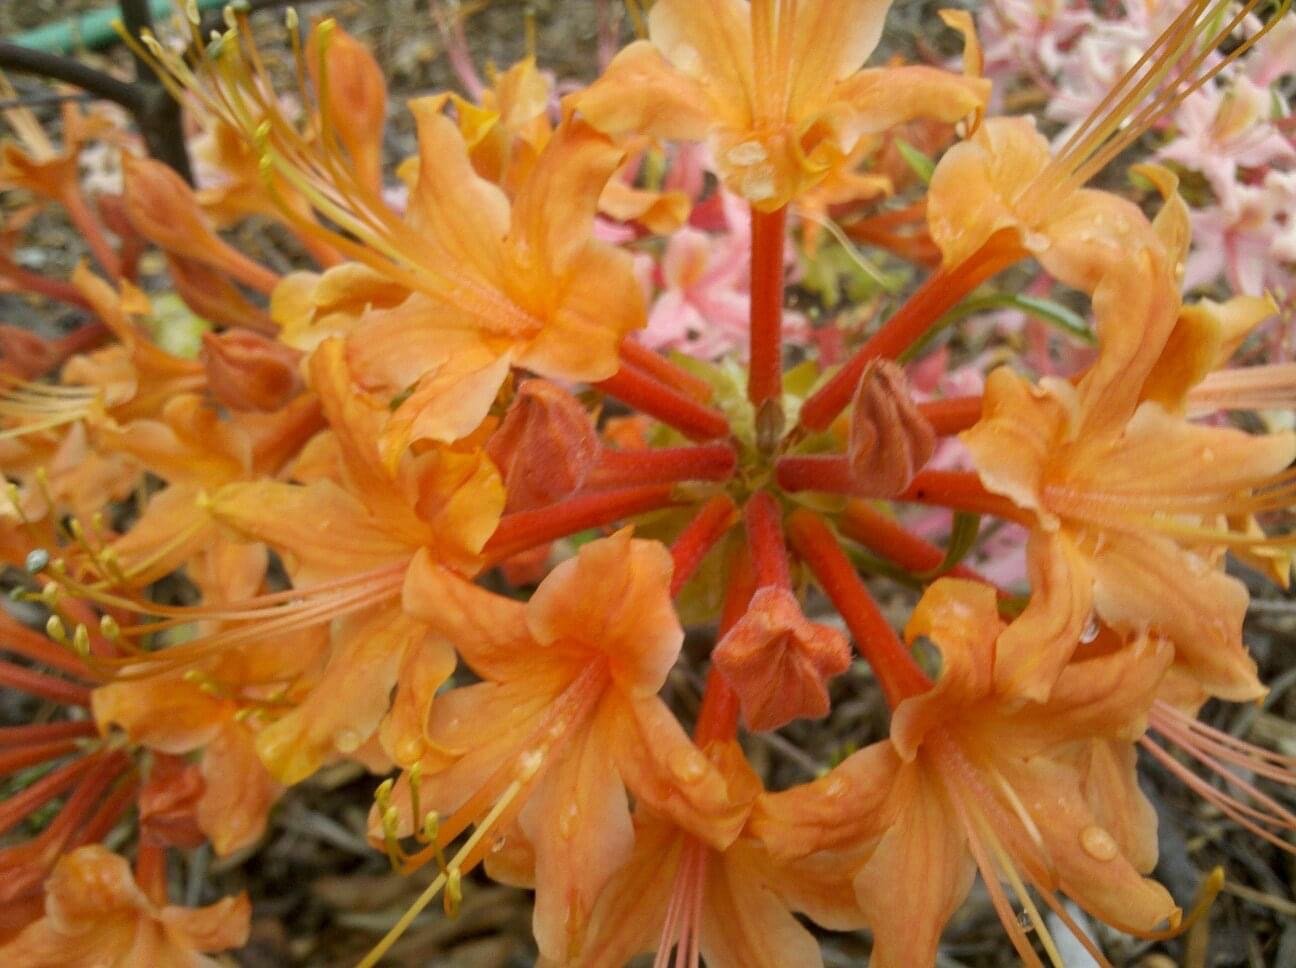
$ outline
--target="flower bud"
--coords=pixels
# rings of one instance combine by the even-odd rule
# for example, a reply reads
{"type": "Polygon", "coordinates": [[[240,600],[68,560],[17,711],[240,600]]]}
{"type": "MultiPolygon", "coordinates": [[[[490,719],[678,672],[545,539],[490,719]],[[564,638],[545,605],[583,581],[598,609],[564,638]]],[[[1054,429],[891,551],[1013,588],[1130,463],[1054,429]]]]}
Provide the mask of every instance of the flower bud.
{"type": "Polygon", "coordinates": [[[306,60],[315,84],[326,100],[321,106],[328,114],[329,121],[352,160],[362,183],[375,190],[381,187],[381,161],[382,135],[386,119],[387,90],[382,70],[373,56],[362,44],[330,21],[315,26],[308,43],[312,50],[306,60]],[[320,56],[315,52],[323,47],[324,84],[319,76],[320,56]]]}
{"type": "Polygon", "coordinates": [[[746,727],[753,731],[774,730],[797,718],[822,718],[831,707],[825,683],[847,669],[850,663],[850,650],[844,634],[832,628],[806,619],[794,595],[785,588],[767,585],[754,593],[746,613],[723,638],[713,652],[712,660],[737,694],[746,727]]]}
{"type": "Polygon", "coordinates": [[[188,764],[180,757],[159,753],[154,756],[148,778],[139,794],[139,823],[142,839],[151,845],[163,847],[196,848],[208,840],[197,824],[197,806],[207,787],[197,764],[188,764]]]}
{"type": "Polygon", "coordinates": [[[874,360],[863,372],[852,403],[848,449],[852,478],[860,495],[879,498],[894,497],[903,491],[932,456],[936,441],[935,431],[910,397],[907,381],[900,367],[888,360],[874,360]]]}
{"type": "Polygon", "coordinates": [[[573,494],[582,486],[597,460],[600,450],[597,434],[589,414],[573,394],[552,383],[532,378],[521,385],[516,399],[487,445],[487,453],[499,468],[504,481],[507,497],[505,512],[509,513],[545,506],[573,494]]]}
{"type": "Polygon", "coordinates": [[[218,334],[204,333],[202,356],[210,391],[219,402],[235,410],[272,412],[281,408],[301,391],[303,385],[298,365],[301,355],[298,351],[247,329],[235,329],[218,334]]]}
{"type": "Polygon", "coordinates": [[[193,191],[176,172],[163,163],[147,158],[138,158],[123,152],[122,158],[125,209],[131,223],[140,234],[165,250],[207,263],[211,262],[213,252],[222,246],[207,222],[193,191]]]}

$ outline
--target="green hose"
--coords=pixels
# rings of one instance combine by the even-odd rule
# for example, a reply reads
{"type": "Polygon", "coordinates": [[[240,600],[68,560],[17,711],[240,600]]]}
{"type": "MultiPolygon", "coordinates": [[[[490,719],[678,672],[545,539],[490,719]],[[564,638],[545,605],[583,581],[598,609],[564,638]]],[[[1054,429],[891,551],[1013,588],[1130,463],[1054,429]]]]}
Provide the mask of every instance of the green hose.
{"type": "MultiPolygon", "coordinates": [[[[113,22],[120,19],[119,11],[113,8],[86,13],[82,16],[46,25],[23,33],[11,39],[12,43],[55,54],[70,54],[83,49],[98,49],[115,43],[119,39],[113,27],[113,22]]],[[[150,7],[153,18],[161,19],[177,8],[172,0],[151,0],[150,7]]],[[[205,10],[223,7],[229,0],[198,0],[199,10],[205,10]]]]}

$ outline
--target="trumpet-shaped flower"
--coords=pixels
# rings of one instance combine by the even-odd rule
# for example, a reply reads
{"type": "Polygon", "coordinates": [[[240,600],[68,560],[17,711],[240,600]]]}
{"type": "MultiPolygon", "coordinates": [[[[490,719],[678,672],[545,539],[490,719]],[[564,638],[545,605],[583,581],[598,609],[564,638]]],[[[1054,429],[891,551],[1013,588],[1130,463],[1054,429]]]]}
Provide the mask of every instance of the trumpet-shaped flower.
{"type": "Polygon", "coordinates": [[[44,916],[0,948],[0,958],[7,964],[46,968],[93,968],[100,965],[185,966],[192,968],[216,968],[219,962],[203,954],[242,946],[248,938],[251,907],[245,895],[224,899],[206,907],[192,909],[159,903],[147,896],[137,884],[126,861],[98,845],[81,848],[59,861],[48,883],[44,916]]]}
{"type": "Polygon", "coordinates": [[[935,686],[901,700],[894,710],[890,739],[860,751],[811,785],[764,797],[754,813],[751,830],[779,858],[817,856],[822,863],[853,871],[856,899],[874,934],[873,965],[931,964],[942,928],[969,890],[976,867],[981,869],[1000,917],[1020,954],[1030,963],[1038,962],[1000,886],[1000,877],[1011,882],[1047,947],[1053,943],[1025,887],[1028,882],[1049,906],[1067,916],[1053,896],[1060,890],[1097,917],[1125,931],[1154,934],[1164,922],[1177,923],[1179,911],[1165,889],[1142,876],[1155,860],[1155,819],[1133,780],[1133,757],[1109,761],[1110,742],[1129,750],[1144,729],[1146,713],[1173,652],[1166,644],[1144,638],[1127,645],[1105,640],[1065,669],[1047,703],[1017,702],[997,692],[994,679],[996,640],[1002,629],[992,588],[974,583],[944,578],[929,587],[907,627],[907,638],[929,637],[941,651],[942,672],[935,686]]]}
{"type": "MultiPolygon", "coordinates": [[[[455,646],[464,662],[484,680],[438,696],[427,724],[429,752],[420,763],[419,801],[439,813],[442,843],[491,811],[488,835],[516,820],[535,853],[535,931],[542,955],[562,961],[573,952],[605,884],[632,855],[635,838],[627,796],[720,849],[730,844],[741,828],[747,808],[730,800],[723,776],[686,735],[657,694],[678,655],[683,635],[670,600],[671,557],[662,545],[634,538],[628,529],[583,546],[578,555],[554,568],[526,605],[485,592],[420,552],[410,572],[404,591],[405,609],[455,646]]],[[[460,864],[465,870],[485,853],[485,841],[460,864]]],[[[418,828],[424,818],[405,816],[406,832],[418,828]]],[[[398,794],[414,782],[407,773],[396,787],[398,794]]]]}
{"type": "Polygon", "coordinates": [[[847,160],[859,139],[920,116],[955,122],[983,108],[989,92],[989,82],[920,66],[860,69],[878,42],[889,1],[876,0],[721,0],[701,5],[681,0],[660,0],[648,14],[649,39],[629,45],[611,63],[601,78],[574,99],[575,107],[597,127],[612,134],[637,133],[661,138],[709,141],[726,186],[761,211],[777,211],[847,160]]]}

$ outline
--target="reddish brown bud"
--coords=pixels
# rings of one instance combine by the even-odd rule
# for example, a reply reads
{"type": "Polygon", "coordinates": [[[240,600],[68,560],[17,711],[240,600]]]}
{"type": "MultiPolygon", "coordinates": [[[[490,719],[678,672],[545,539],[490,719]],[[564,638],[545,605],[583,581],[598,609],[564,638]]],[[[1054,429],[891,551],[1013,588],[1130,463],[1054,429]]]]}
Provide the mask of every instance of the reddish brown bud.
{"type": "Polygon", "coordinates": [[[265,293],[271,293],[279,277],[230,246],[217,236],[208,223],[193,191],[177,173],[165,164],[149,159],[122,154],[125,209],[131,223],[139,233],[164,250],[218,268],[251,287],[265,293]]]}
{"type": "Polygon", "coordinates": [[[538,508],[570,496],[583,485],[599,456],[600,446],[594,425],[587,411],[573,395],[557,385],[533,378],[522,384],[517,397],[500,426],[487,444],[487,453],[500,469],[507,493],[506,513],[538,508]]]}
{"type": "Polygon", "coordinates": [[[245,329],[235,329],[218,334],[204,333],[202,356],[210,391],[219,402],[235,410],[271,412],[281,409],[302,390],[303,384],[299,369],[300,352],[259,334],[245,329]]]}
{"type": "Polygon", "coordinates": [[[902,492],[931,457],[936,443],[936,433],[910,397],[907,381],[900,367],[888,360],[874,360],[864,369],[852,403],[848,451],[852,477],[861,495],[880,498],[894,497],[902,492]]]}
{"type": "Polygon", "coordinates": [[[150,845],[164,847],[193,848],[202,845],[208,839],[198,827],[197,808],[206,786],[199,767],[173,755],[155,754],[148,777],[139,794],[139,824],[143,840],[150,845]]]}
{"type": "Polygon", "coordinates": [[[831,707],[825,683],[847,669],[850,663],[850,649],[844,634],[832,628],[806,619],[794,595],[787,589],[767,585],[754,593],[746,613],[724,637],[713,652],[712,660],[737,694],[746,726],[753,731],[774,730],[797,718],[822,718],[831,707]]]}
{"type": "Polygon", "coordinates": [[[366,47],[331,21],[325,21],[313,28],[309,42],[312,51],[307,61],[314,83],[324,98],[323,109],[328,112],[330,123],[355,164],[356,172],[363,184],[375,190],[381,187],[381,148],[386,116],[387,91],[382,69],[366,47]],[[321,81],[319,73],[321,46],[326,77],[321,81]]]}

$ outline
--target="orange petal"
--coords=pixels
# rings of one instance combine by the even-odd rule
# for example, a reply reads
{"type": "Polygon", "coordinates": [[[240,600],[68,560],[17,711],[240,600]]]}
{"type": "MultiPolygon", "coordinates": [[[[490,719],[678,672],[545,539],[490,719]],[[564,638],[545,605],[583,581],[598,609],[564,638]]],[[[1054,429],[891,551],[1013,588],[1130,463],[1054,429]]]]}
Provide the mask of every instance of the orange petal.
{"type": "Polygon", "coordinates": [[[960,439],[968,448],[977,471],[987,489],[1010,498],[1018,506],[1042,512],[1041,495],[1045,472],[1068,433],[1069,416],[1064,405],[1052,396],[1034,387],[1007,367],[1002,367],[989,374],[985,390],[982,419],[970,430],[960,435],[960,439]]]}
{"type": "Polygon", "coordinates": [[[752,50],[752,35],[748,5],[740,0],[718,0],[702,5],[691,3],[686,0],[664,0],[653,5],[648,18],[649,38],[665,58],[681,73],[700,82],[708,94],[712,116],[725,119],[735,126],[749,126],[754,89],[752,50]]]}
{"type": "Polygon", "coordinates": [[[576,557],[560,563],[538,587],[526,607],[527,626],[535,640],[543,646],[559,643],[589,651],[592,656],[606,657],[617,686],[633,696],[653,696],[660,690],[683,645],[683,632],[671,601],[670,580],[673,564],[669,551],[658,542],[631,538],[632,528],[624,528],[611,537],[583,544],[576,557]]]}
{"type": "Polygon", "coordinates": [[[460,270],[469,272],[479,281],[499,282],[502,271],[502,243],[509,226],[509,202],[500,188],[478,176],[472,167],[466,145],[456,125],[443,112],[445,96],[414,98],[408,106],[416,122],[420,160],[418,179],[407,205],[407,223],[426,245],[426,263],[453,278],[460,270]]]}
{"type": "Polygon", "coordinates": [[[776,860],[804,857],[819,851],[848,847],[877,836],[885,825],[881,810],[902,764],[892,743],[885,741],[873,744],[847,758],[821,778],[779,793],[767,794],[758,799],[752,813],[749,831],[766,845],[776,860]]]}
{"type": "Polygon", "coordinates": [[[551,382],[533,379],[523,382],[504,419],[487,442],[487,453],[502,472],[507,496],[506,512],[539,508],[571,495],[583,485],[599,453],[600,445],[592,418],[585,408],[570,392],[551,382]]]}
{"type": "Polygon", "coordinates": [[[942,252],[946,268],[962,263],[981,247],[997,230],[1016,227],[1025,232],[1034,231],[1034,225],[1024,225],[1012,206],[1021,186],[1029,184],[1051,159],[1048,143],[1028,118],[993,118],[981,125],[973,137],[952,147],[942,156],[932,176],[927,199],[927,216],[930,235],[942,252]]]}
{"type": "Polygon", "coordinates": [[[1157,818],[1156,812],[1140,788],[1136,766],[1137,750],[1131,743],[1119,741],[1098,742],[1090,743],[1086,755],[1082,785],[1084,796],[1098,826],[1107,831],[1116,841],[1122,853],[1137,872],[1150,875],[1158,859],[1157,818]]]}
{"type": "Polygon", "coordinates": [[[334,652],[322,676],[299,706],[261,731],[256,738],[256,750],[269,771],[280,782],[288,786],[306,779],[318,768],[339,755],[353,753],[374,734],[389,707],[390,694],[406,651],[427,636],[427,627],[392,607],[382,607],[342,622],[335,634],[334,652]]]}
{"type": "Polygon", "coordinates": [[[201,769],[207,785],[197,807],[198,822],[217,855],[222,857],[255,843],[264,834],[269,811],[282,789],[272,779],[259,758],[252,736],[242,724],[230,722],[203,751],[201,769]]]}
{"type": "Polygon", "coordinates": [[[995,685],[1003,694],[1041,702],[1046,699],[1089,625],[1093,622],[1094,580],[1090,564],[1068,533],[1033,530],[1028,540],[1027,559],[1031,596],[1025,609],[999,637],[995,662],[995,685]]]}
{"type": "Polygon", "coordinates": [[[929,729],[946,722],[957,721],[962,711],[991,692],[996,639],[1003,627],[999,621],[994,588],[980,583],[948,578],[936,581],[926,589],[905,630],[906,641],[910,643],[923,636],[929,637],[941,653],[941,674],[933,688],[900,703],[892,717],[891,740],[902,757],[911,761],[929,729]]]}
{"type": "Polygon", "coordinates": [[[270,481],[234,484],[221,489],[211,498],[210,511],[217,520],[248,538],[260,539],[285,556],[287,566],[298,586],[305,587],[326,579],[357,573],[393,563],[412,554],[415,544],[389,532],[356,497],[326,479],[302,486],[270,481]]]}
{"type": "Polygon", "coordinates": [[[856,73],[877,46],[890,2],[886,0],[803,0],[795,9],[794,31],[790,53],[791,81],[788,113],[790,117],[803,118],[820,109],[832,86],[856,73]]]}
{"type": "Polygon", "coordinates": [[[735,798],[724,776],[707,756],[690,741],[669,709],[656,697],[633,701],[610,694],[604,701],[597,723],[591,728],[606,732],[616,767],[637,803],[721,849],[737,837],[752,806],[746,795],[735,798]]]}
{"type": "Polygon", "coordinates": [[[135,742],[166,753],[177,754],[188,753],[212,741],[223,727],[228,714],[225,705],[193,685],[178,680],[176,676],[164,675],[112,683],[95,689],[92,695],[92,708],[96,721],[105,733],[113,726],[121,728],[135,742]]]}
{"type": "Polygon", "coordinates": [[[552,379],[594,381],[610,377],[619,367],[619,348],[624,336],[646,324],[646,311],[641,288],[634,276],[630,253],[590,241],[574,255],[565,275],[557,281],[555,291],[556,307],[536,336],[518,348],[517,364],[552,379]]]}
{"type": "Polygon", "coordinates": [[[917,764],[903,768],[891,799],[896,818],[883,835],[867,864],[859,872],[854,882],[857,899],[875,935],[870,965],[883,968],[933,963],[942,930],[971,888],[975,872],[962,825],[948,801],[942,785],[917,764]]]}
{"type": "Polygon", "coordinates": [[[669,899],[674,886],[684,834],[674,825],[640,814],[635,817],[635,843],[633,855],[604,888],[592,912],[585,941],[579,956],[570,962],[577,968],[622,968],[638,954],[655,950],[664,925],[669,899]]]}
{"type": "Polygon", "coordinates": [[[1238,702],[1262,698],[1266,691],[1256,677],[1256,666],[1242,642],[1241,631],[1249,600],[1244,584],[1210,565],[1201,557],[1160,536],[1108,534],[1093,557],[1094,607],[1103,620],[1117,629],[1135,631],[1147,628],[1172,640],[1176,650],[1176,661],[1213,695],[1238,702]]]}
{"type": "Polygon", "coordinates": [[[597,900],[608,879],[631,857],[634,839],[625,787],[617,771],[609,769],[609,755],[602,736],[592,729],[573,736],[565,746],[559,761],[551,766],[519,817],[520,827],[535,846],[536,858],[533,930],[541,955],[567,962],[580,947],[580,941],[597,900]]]}
{"type": "MultiPolygon", "coordinates": [[[[1118,842],[1108,831],[1099,826],[1080,789],[1076,770],[1047,757],[1036,757],[1022,765],[1001,764],[1006,779],[1036,823],[1044,847],[1056,869],[1060,889],[1103,922],[1134,933],[1151,931],[1178,921],[1179,909],[1163,886],[1142,876],[1120,851],[1118,842]]],[[[1130,804],[1134,811],[1142,808],[1137,804],[1130,804]]]]}
{"type": "Polygon", "coordinates": [[[523,267],[533,260],[542,260],[546,271],[555,275],[565,273],[575,257],[591,238],[598,200],[610,178],[624,159],[624,152],[586,122],[569,117],[554,132],[531,174],[514,199],[509,232],[509,245],[519,247],[524,256],[523,267]]]}
{"type": "Polygon", "coordinates": [[[848,151],[860,137],[885,131],[920,117],[952,124],[985,108],[991,85],[989,80],[918,65],[887,67],[860,71],[836,86],[831,95],[832,101],[848,105],[851,112],[842,124],[845,141],[841,147],[848,151]]]}
{"type": "Polygon", "coordinates": [[[159,491],[152,496],[144,512],[124,535],[109,545],[131,587],[143,587],[174,571],[196,555],[213,540],[215,525],[208,511],[200,504],[201,490],[193,486],[175,486],[159,491]]]}
{"type": "Polygon", "coordinates": [[[405,652],[398,677],[396,691],[391,708],[381,725],[380,735],[383,747],[393,762],[405,769],[412,767],[427,751],[427,723],[434,696],[450,677],[455,667],[455,652],[448,642],[428,637],[414,643],[405,652]]]}
{"type": "Polygon", "coordinates": [[[525,674],[538,654],[527,626],[527,606],[520,602],[485,590],[442,565],[426,550],[420,550],[414,557],[406,573],[403,595],[403,607],[407,614],[426,623],[430,631],[448,640],[474,672],[485,679],[503,681],[525,674]]]}
{"type": "Polygon", "coordinates": [[[572,97],[577,110],[597,128],[611,135],[640,134],[651,137],[699,141],[706,137],[710,121],[705,88],[698,80],[675,68],[651,42],[637,41],[620,51],[597,81],[572,97]]]}
{"type": "Polygon", "coordinates": [[[700,946],[707,965],[716,968],[782,968],[793,965],[814,968],[823,964],[819,941],[798,921],[779,892],[781,885],[779,875],[761,865],[747,862],[746,851],[739,845],[729,852],[710,858],[706,869],[700,946]]]}

